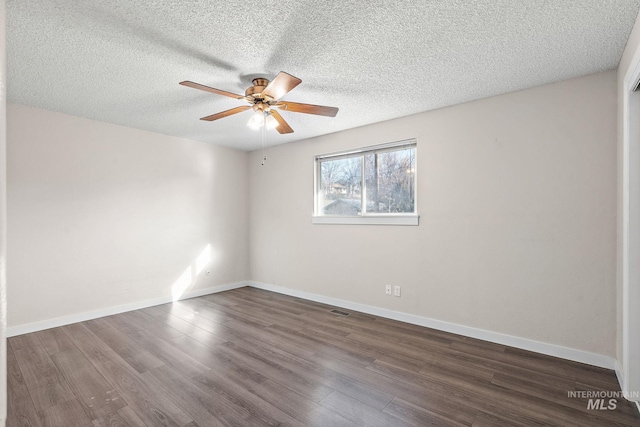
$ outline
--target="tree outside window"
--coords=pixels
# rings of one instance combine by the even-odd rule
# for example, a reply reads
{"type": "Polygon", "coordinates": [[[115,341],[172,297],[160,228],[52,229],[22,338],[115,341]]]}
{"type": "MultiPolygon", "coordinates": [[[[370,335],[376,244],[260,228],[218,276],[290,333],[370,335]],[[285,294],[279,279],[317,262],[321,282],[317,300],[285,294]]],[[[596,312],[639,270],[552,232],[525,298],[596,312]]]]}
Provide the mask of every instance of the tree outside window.
{"type": "Polygon", "coordinates": [[[416,170],[415,151],[415,141],[411,140],[378,148],[374,147],[360,150],[352,154],[347,153],[316,157],[318,164],[317,190],[317,215],[336,215],[345,216],[375,214],[415,214],[415,174],[416,170]]]}

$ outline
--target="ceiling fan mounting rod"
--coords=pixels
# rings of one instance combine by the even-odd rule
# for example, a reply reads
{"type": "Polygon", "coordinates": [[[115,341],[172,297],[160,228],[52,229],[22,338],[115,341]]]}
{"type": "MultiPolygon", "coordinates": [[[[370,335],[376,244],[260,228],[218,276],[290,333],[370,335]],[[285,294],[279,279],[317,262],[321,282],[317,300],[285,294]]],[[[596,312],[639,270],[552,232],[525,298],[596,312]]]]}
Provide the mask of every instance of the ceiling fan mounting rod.
{"type": "Polygon", "coordinates": [[[256,78],[252,80],[252,82],[254,85],[255,86],[264,86],[266,87],[269,83],[270,82],[268,79],[264,78],[256,78]]]}

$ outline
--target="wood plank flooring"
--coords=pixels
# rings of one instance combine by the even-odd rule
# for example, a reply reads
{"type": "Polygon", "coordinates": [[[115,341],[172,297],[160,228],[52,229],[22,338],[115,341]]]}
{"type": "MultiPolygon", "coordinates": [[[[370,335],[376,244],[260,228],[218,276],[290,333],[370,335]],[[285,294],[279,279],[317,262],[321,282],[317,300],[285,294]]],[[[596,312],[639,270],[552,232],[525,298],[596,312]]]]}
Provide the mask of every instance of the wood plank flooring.
{"type": "Polygon", "coordinates": [[[620,389],[612,371],[355,312],[346,317],[330,313],[334,307],[252,288],[238,289],[10,338],[8,342],[8,426],[112,427],[119,426],[461,426],[640,426],[640,418],[634,405],[623,399],[617,399],[615,410],[588,408],[588,398],[568,398],[568,391],[612,391],[620,389]]]}

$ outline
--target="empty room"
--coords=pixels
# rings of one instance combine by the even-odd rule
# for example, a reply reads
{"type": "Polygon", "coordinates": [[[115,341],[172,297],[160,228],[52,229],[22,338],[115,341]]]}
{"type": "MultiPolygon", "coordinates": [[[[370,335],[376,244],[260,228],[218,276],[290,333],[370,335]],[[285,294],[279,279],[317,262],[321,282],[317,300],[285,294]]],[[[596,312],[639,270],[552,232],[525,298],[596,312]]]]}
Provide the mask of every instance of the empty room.
{"type": "Polygon", "coordinates": [[[530,1],[216,1],[0,0],[0,337],[0,426],[67,427],[186,426],[640,426],[640,0],[530,1]]]}

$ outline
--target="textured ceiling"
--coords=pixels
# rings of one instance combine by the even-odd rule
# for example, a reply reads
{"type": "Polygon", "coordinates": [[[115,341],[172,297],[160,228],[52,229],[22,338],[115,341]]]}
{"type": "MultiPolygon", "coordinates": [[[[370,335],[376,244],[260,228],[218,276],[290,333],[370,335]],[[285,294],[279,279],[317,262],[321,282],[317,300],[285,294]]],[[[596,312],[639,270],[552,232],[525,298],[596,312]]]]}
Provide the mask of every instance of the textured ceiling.
{"type": "Polygon", "coordinates": [[[11,102],[246,150],[260,147],[260,134],[245,127],[251,112],[207,123],[198,118],[243,104],[239,101],[181,86],[177,82],[189,80],[241,94],[255,76],[273,77],[282,70],[301,78],[303,82],[282,100],[334,106],[341,108],[336,118],[281,112],[296,132],[286,136],[270,130],[267,145],[284,143],[574,77],[616,68],[640,6],[640,0],[548,0],[330,1],[326,0],[232,1],[7,0],[8,97],[11,102]]]}

